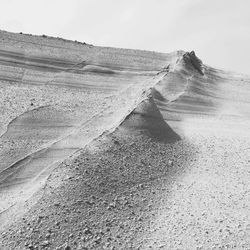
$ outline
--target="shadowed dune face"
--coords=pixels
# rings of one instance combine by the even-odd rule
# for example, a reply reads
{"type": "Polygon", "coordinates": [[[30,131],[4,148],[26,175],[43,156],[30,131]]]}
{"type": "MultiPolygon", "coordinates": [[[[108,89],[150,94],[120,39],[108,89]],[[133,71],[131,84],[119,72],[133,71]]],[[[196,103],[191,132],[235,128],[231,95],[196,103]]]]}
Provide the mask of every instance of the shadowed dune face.
{"type": "Polygon", "coordinates": [[[158,141],[165,142],[173,142],[180,139],[180,138],[163,119],[162,115],[158,109],[156,105],[152,96],[151,96],[139,103],[137,107],[128,115],[122,123],[119,128],[120,130],[124,129],[128,133],[134,133],[132,134],[140,133],[145,134],[154,139],[158,141]]]}

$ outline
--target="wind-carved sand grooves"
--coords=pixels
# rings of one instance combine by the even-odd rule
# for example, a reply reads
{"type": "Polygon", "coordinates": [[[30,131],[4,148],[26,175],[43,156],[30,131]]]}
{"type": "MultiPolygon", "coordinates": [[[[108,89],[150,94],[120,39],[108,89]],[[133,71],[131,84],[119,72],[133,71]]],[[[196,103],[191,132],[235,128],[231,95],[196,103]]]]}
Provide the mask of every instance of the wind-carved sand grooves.
{"type": "Polygon", "coordinates": [[[52,249],[70,247],[74,249],[200,249],[225,248],[248,249],[250,245],[248,230],[249,222],[249,163],[250,93],[249,78],[215,69],[203,64],[194,52],[179,51],[168,54],[80,45],[51,38],[30,37],[6,33],[9,44],[1,40],[0,75],[10,89],[20,84],[16,89],[23,92],[22,87],[42,96],[36,104],[32,99],[33,110],[22,100],[23,110],[16,104],[17,116],[1,139],[1,165],[0,204],[4,210],[0,216],[2,231],[0,242],[4,249],[45,248],[52,249]],[[52,89],[57,95],[45,93],[52,89]],[[40,100],[51,98],[49,103],[40,100]]]}

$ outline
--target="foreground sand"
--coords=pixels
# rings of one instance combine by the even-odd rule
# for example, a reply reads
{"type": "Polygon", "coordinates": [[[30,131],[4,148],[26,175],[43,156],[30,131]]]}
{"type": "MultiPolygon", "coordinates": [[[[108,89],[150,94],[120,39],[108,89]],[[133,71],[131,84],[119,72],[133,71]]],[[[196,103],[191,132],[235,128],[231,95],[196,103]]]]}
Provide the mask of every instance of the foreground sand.
{"type": "Polygon", "coordinates": [[[249,139],[250,117],[250,82],[248,77],[214,69],[203,64],[194,53],[177,52],[169,54],[95,47],[49,38],[29,37],[3,32],[2,36],[10,42],[2,42],[1,65],[2,121],[0,186],[1,231],[0,240],[2,249],[250,249],[250,186],[249,179],[250,143],[249,139]],[[23,54],[29,63],[23,63],[23,54]],[[16,51],[14,55],[8,51],[16,51]],[[22,70],[22,78],[18,73],[22,70]]]}

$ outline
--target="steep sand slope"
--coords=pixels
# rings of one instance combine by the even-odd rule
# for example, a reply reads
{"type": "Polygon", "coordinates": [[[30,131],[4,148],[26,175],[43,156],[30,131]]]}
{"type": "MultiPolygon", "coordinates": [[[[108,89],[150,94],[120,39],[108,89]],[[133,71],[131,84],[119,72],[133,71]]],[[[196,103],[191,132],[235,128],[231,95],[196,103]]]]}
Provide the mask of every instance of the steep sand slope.
{"type": "Polygon", "coordinates": [[[2,105],[4,115],[1,121],[4,133],[1,138],[1,185],[0,189],[1,209],[1,245],[3,249],[231,249],[250,249],[249,178],[250,79],[245,76],[217,70],[206,65],[192,53],[180,51],[170,54],[97,47],[51,38],[44,38],[1,32],[0,74],[3,80],[2,95],[10,98],[9,104],[5,100],[2,105]],[[27,93],[30,99],[22,98],[22,93],[27,93]]]}

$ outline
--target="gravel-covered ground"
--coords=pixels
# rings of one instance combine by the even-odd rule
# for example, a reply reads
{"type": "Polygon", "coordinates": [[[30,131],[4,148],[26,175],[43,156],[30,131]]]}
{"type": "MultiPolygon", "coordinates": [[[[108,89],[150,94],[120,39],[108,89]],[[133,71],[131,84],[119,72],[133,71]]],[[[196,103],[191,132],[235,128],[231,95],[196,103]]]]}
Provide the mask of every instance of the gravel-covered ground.
{"type": "Polygon", "coordinates": [[[6,249],[44,249],[104,249],[249,249],[250,245],[249,228],[250,224],[249,211],[249,165],[250,157],[248,153],[250,145],[247,135],[242,136],[238,133],[229,138],[227,133],[216,135],[215,130],[207,132],[205,136],[199,132],[207,128],[197,126],[196,130],[180,141],[172,144],[166,144],[157,142],[144,135],[134,136],[117,131],[96,141],[60,166],[53,174],[47,184],[43,197],[32,209],[28,215],[23,217],[11,230],[2,235],[3,245],[6,249]]]}
{"type": "Polygon", "coordinates": [[[141,246],[143,238],[156,215],[157,206],[164,201],[156,199],[163,192],[169,193],[177,174],[185,173],[185,166],[197,151],[185,141],[181,141],[174,144],[160,144],[147,137],[125,137],[115,133],[99,140],[85,150],[81,151],[79,155],[66,162],[51,176],[42,199],[32,209],[28,218],[24,216],[14,229],[9,232],[3,237],[5,246],[16,248],[31,247],[38,248],[43,247],[53,249],[61,245],[63,250],[67,245],[74,249],[100,249],[104,248],[111,249],[135,249],[141,246]]]}

